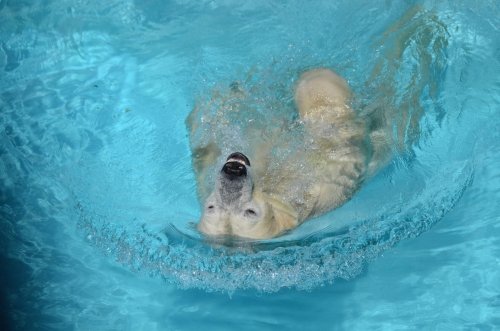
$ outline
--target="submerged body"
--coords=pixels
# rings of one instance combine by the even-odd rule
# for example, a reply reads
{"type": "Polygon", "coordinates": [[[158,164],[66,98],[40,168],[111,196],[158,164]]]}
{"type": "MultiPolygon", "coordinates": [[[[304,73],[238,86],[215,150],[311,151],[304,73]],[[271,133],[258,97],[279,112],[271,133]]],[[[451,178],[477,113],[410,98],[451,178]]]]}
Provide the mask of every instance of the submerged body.
{"type": "MultiPolygon", "coordinates": [[[[366,123],[350,106],[351,93],[346,81],[329,69],[315,69],[303,73],[296,84],[294,99],[299,118],[296,124],[281,130],[271,127],[277,123],[269,120],[268,125],[257,123],[246,128],[226,125],[220,119],[231,119],[230,112],[235,112],[234,107],[220,107],[218,121],[204,121],[198,112],[204,112],[204,106],[196,108],[188,120],[190,128],[194,161],[200,198],[203,203],[203,213],[198,227],[201,232],[208,235],[226,235],[257,239],[271,238],[296,227],[304,221],[338,207],[350,199],[365,178],[382,165],[388,156],[387,140],[379,138],[385,134],[381,131],[369,131],[366,123]],[[212,140],[195,139],[198,130],[213,131],[212,140]],[[377,143],[372,143],[372,138],[377,136],[377,143]],[[226,131],[218,136],[216,130],[226,131]],[[231,135],[227,138],[216,138],[231,135]]],[[[233,89],[231,98],[237,98],[237,94],[243,92],[233,89]]]]}

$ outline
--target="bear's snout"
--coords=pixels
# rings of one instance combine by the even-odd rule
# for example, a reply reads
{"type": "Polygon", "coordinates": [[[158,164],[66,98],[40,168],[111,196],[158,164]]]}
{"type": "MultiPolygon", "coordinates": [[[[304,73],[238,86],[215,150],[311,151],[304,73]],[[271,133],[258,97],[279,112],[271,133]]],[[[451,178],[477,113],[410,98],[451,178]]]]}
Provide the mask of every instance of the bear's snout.
{"type": "Polygon", "coordinates": [[[247,156],[242,153],[238,152],[234,152],[229,155],[221,171],[228,179],[232,180],[240,178],[243,178],[247,176],[247,167],[250,166],[250,162],[247,156]]]}

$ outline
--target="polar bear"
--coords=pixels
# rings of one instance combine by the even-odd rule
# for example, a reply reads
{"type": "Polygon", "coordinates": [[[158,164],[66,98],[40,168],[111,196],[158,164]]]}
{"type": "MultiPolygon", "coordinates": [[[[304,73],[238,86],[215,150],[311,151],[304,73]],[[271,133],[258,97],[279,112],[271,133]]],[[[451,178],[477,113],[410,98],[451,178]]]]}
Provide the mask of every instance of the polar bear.
{"type": "MultiPolygon", "coordinates": [[[[374,91],[374,97],[361,110],[352,108],[352,94],[346,81],[330,69],[316,68],[302,73],[294,86],[294,98],[288,102],[287,93],[280,84],[266,85],[269,80],[265,80],[258,86],[234,83],[221,91],[215,88],[209,97],[197,103],[187,120],[192,155],[202,213],[198,226],[199,231],[208,236],[238,237],[254,239],[265,239],[278,236],[307,220],[338,207],[350,199],[363,182],[391,160],[394,155],[409,152],[420,135],[420,121],[424,113],[423,104],[438,103],[441,78],[446,71],[445,50],[448,44],[448,34],[446,26],[435,13],[419,5],[411,7],[383,33],[377,42],[376,48],[381,52],[366,80],[368,89],[374,91]],[[274,93],[265,93],[272,88],[274,93]]],[[[245,82],[252,82],[254,77],[251,73],[245,82]]]]}
{"type": "MultiPolygon", "coordinates": [[[[190,130],[193,159],[200,198],[203,210],[198,226],[200,232],[209,236],[227,236],[254,239],[265,239],[275,237],[295,228],[304,221],[327,212],[345,203],[360,188],[362,181],[376,171],[387,159],[389,149],[383,134],[369,130],[366,121],[350,107],[351,91],[345,80],[330,69],[319,68],[305,71],[295,84],[294,101],[299,117],[298,124],[286,129],[303,131],[295,136],[295,143],[284,156],[271,153],[277,144],[289,143],[290,139],[283,130],[278,134],[287,138],[263,139],[270,127],[254,127],[246,131],[238,127],[232,129],[224,128],[231,133],[223,137],[215,135],[225,121],[230,121],[230,111],[235,111],[233,107],[220,107],[217,120],[211,121],[203,117],[203,106],[195,107],[187,122],[190,130]],[[195,138],[200,131],[209,133],[206,139],[195,138]],[[248,140],[247,144],[237,143],[236,135],[248,140]],[[254,132],[251,138],[246,132],[254,132]]],[[[232,88],[233,98],[242,92],[235,84],[232,88]]]]}

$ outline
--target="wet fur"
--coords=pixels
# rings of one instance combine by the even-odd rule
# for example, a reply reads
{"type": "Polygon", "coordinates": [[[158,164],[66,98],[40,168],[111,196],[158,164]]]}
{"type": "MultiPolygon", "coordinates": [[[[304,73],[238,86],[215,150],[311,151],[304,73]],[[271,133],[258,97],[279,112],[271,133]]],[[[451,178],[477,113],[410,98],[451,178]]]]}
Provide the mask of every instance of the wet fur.
{"type": "MultiPolygon", "coordinates": [[[[193,154],[200,196],[204,202],[204,211],[198,227],[201,232],[210,235],[226,235],[257,239],[271,238],[296,227],[306,219],[319,215],[339,206],[349,199],[360,186],[368,171],[372,171],[382,162],[379,159],[375,165],[371,159],[372,152],[367,144],[370,139],[366,124],[350,106],[351,91],[344,79],[328,69],[321,68],[308,71],[301,75],[295,89],[295,103],[302,122],[308,134],[314,142],[314,149],[295,151],[277,171],[270,168],[271,156],[267,154],[271,148],[262,142],[250,153],[252,182],[244,192],[245,197],[240,197],[229,207],[221,201],[220,185],[225,185],[222,179],[216,180],[216,187],[207,187],[205,177],[209,168],[220,158],[221,154],[216,142],[210,142],[203,146],[195,146],[193,154]],[[303,191],[294,195],[289,193],[292,181],[296,182],[304,179],[303,191]],[[308,172],[298,171],[286,164],[305,162],[308,172]],[[245,207],[260,211],[258,219],[245,216],[245,207]],[[268,180],[279,176],[280,180],[268,180]]],[[[197,123],[191,118],[189,123],[192,135],[197,128],[197,123]]]]}

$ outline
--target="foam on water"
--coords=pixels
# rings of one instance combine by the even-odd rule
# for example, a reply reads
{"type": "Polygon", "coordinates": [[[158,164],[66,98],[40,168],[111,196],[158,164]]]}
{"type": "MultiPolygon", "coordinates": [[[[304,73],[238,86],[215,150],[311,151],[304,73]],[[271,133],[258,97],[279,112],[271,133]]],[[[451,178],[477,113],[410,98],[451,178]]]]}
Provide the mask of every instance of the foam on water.
{"type": "Polygon", "coordinates": [[[367,220],[349,220],[355,225],[347,225],[333,231],[327,229],[299,240],[290,241],[252,242],[240,243],[240,249],[216,246],[212,247],[196,238],[186,236],[173,229],[168,229],[161,234],[148,232],[144,226],[122,227],[111,224],[97,215],[89,213],[79,206],[81,211],[79,224],[87,235],[88,241],[130,268],[158,276],[186,288],[195,287],[211,291],[220,290],[231,292],[238,289],[252,288],[262,291],[274,292],[284,287],[307,289],[333,282],[336,278],[349,279],[359,274],[365,264],[402,240],[415,237],[427,230],[453,207],[471,182],[473,173],[471,163],[457,163],[443,168],[426,179],[423,191],[415,193],[409,201],[403,197],[395,203],[384,207],[382,212],[367,220]]]}

